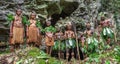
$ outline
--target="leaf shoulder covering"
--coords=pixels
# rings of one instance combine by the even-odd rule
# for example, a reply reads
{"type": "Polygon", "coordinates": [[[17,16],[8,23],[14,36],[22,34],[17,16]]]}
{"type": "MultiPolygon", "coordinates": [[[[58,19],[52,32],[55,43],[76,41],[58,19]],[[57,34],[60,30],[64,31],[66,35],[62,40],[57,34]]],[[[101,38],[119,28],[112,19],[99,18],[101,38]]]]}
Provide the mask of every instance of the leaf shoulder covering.
{"type": "Polygon", "coordinates": [[[48,26],[50,27],[46,27],[44,30],[44,32],[51,32],[55,33],[56,31],[56,29],[52,26],[48,26]]]}
{"type": "Polygon", "coordinates": [[[12,14],[7,14],[7,21],[9,21],[10,22],[14,20],[14,15],[12,14]]]}

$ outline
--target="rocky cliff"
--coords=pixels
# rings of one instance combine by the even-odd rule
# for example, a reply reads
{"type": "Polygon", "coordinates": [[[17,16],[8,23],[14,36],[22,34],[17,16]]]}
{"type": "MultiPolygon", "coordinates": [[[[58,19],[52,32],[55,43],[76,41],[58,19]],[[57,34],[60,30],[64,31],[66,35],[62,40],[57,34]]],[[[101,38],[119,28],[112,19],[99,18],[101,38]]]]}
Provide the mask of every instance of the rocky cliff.
{"type": "MultiPolygon", "coordinates": [[[[115,28],[119,29],[120,22],[119,18],[120,18],[118,13],[119,11],[120,4],[119,6],[120,1],[118,0],[113,1],[115,0],[0,0],[0,12],[1,10],[0,15],[0,41],[2,40],[6,40],[9,34],[9,27],[8,23],[6,19],[7,19],[7,16],[5,16],[9,13],[12,14],[16,14],[14,13],[17,8],[21,8],[23,10],[23,14],[29,17],[29,15],[31,11],[35,11],[37,14],[37,18],[44,24],[45,19],[49,16],[52,16],[53,20],[52,18],[52,24],[54,25],[58,23],[59,24],[61,24],[62,21],[62,25],[64,25],[66,21],[70,20],[74,21],[77,26],[77,30],[84,30],[85,22],[86,22],[90,21],[92,25],[93,30],[94,29],[96,25],[96,21],[99,21],[99,17],[101,16],[100,13],[102,12],[107,14],[107,16],[111,16],[111,17],[115,22],[112,23],[115,24],[116,27],[115,28]],[[58,22],[56,21],[61,20],[58,22]]],[[[118,29],[117,32],[119,31],[118,29]]]]}

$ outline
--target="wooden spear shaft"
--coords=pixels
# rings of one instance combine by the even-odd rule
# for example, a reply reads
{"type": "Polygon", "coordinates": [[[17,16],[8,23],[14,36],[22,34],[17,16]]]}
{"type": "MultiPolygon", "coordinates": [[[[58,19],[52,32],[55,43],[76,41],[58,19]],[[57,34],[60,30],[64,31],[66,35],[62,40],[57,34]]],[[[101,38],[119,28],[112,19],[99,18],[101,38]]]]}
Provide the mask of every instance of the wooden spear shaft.
{"type": "Polygon", "coordinates": [[[72,24],[74,29],[76,42],[77,44],[77,50],[79,62],[80,62],[80,54],[79,50],[78,41],[77,35],[76,26],[72,20],[72,24]]]}

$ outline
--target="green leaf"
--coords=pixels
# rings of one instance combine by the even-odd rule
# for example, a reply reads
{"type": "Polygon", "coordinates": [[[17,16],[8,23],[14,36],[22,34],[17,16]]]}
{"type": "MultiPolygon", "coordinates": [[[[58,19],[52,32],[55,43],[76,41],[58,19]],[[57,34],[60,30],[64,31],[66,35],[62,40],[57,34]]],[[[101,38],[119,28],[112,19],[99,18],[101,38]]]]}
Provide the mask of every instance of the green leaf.
{"type": "Polygon", "coordinates": [[[30,23],[25,15],[24,17],[23,15],[22,20],[23,24],[28,25],[30,25],[30,23]]]}
{"type": "Polygon", "coordinates": [[[37,27],[41,28],[41,25],[40,21],[37,21],[36,24],[37,27]]]}
{"type": "Polygon", "coordinates": [[[37,64],[46,64],[46,60],[42,59],[38,59],[36,63],[37,64]]]}
{"type": "Polygon", "coordinates": [[[47,27],[43,30],[46,32],[51,32],[55,33],[56,31],[56,29],[52,26],[48,26],[50,27],[47,27]]]}
{"type": "Polygon", "coordinates": [[[24,60],[21,59],[20,61],[16,62],[16,64],[22,64],[20,63],[24,60]]]}
{"type": "Polygon", "coordinates": [[[110,61],[108,60],[104,63],[106,64],[110,64],[110,61]]]}
{"type": "Polygon", "coordinates": [[[7,21],[13,21],[14,19],[14,18],[13,14],[7,14],[7,21]]]}
{"type": "Polygon", "coordinates": [[[7,22],[3,23],[6,25],[10,25],[10,24],[14,19],[14,18],[13,14],[7,14],[7,22]]]}

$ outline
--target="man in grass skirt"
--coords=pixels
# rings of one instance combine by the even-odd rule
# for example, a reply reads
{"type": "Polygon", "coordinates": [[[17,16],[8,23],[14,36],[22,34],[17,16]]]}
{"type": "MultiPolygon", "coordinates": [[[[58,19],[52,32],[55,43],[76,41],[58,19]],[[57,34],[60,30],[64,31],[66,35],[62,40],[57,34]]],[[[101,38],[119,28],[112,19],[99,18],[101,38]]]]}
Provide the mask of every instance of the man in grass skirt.
{"type": "Polygon", "coordinates": [[[67,61],[70,55],[69,53],[70,49],[72,49],[71,51],[72,59],[74,56],[74,49],[76,46],[75,38],[75,34],[73,30],[72,31],[72,26],[71,22],[69,22],[66,27],[65,36],[66,49],[66,57],[67,61]]]}
{"type": "Polygon", "coordinates": [[[81,50],[85,53],[88,54],[95,51],[95,47],[96,49],[98,45],[98,40],[96,39],[92,30],[91,31],[91,27],[88,27],[89,23],[87,23],[86,28],[87,28],[84,33],[85,33],[86,38],[86,42],[83,49],[81,50]]]}
{"type": "Polygon", "coordinates": [[[110,20],[108,19],[102,22],[103,27],[102,25],[102,37],[106,40],[107,44],[110,44],[112,38],[113,39],[114,38],[114,34],[112,29],[111,28],[110,20]]]}
{"type": "Polygon", "coordinates": [[[63,53],[65,50],[65,45],[64,40],[63,42],[64,37],[63,33],[60,28],[57,28],[57,33],[56,31],[54,38],[55,36],[55,42],[54,43],[53,50],[57,51],[58,53],[59,60],[61,57],[61,53],[63,57],[64,53],[63,53]]]}

